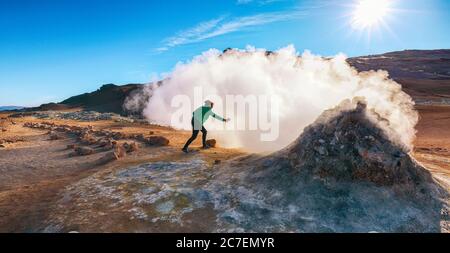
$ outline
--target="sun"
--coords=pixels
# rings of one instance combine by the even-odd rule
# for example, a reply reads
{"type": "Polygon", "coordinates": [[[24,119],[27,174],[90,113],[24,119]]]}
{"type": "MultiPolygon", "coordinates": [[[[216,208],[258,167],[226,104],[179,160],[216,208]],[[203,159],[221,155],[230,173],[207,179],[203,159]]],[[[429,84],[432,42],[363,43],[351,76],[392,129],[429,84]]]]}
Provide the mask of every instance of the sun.
{"type": "Polygon", "coordinates": [[[356,4],[353,14],[352,21],[352,27],[356,29],[360,29],[364,30],[367,29],[371,29],[372,27],[377,25],[381,22],[383,22],[383,20],[390,11],[390,0],[359,0],[356,4]]]}

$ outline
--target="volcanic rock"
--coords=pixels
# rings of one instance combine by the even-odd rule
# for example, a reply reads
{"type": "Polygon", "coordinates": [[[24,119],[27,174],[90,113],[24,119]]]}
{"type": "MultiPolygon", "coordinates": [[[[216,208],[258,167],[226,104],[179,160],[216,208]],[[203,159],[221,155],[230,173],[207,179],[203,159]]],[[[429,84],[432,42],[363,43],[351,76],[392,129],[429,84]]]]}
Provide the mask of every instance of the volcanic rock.
{"type": "Polygon", "coordinates": [[[97,143],[97,139],[88,133],[83,133],[80,137],[80,139],[79,137],[81,143],[87,145],[91,145],[97,143]]]}
{"type": "Polygon", "coordinates": [[[97,161],[97,162],[99,165],[108,163],[119,159],[119,155],[115,152],[113,151],[109,151],[111,152],[108,152],[97,161]]]}
{"type": "Polygon", "coordinates": [[[133,139],[135,139],[142,142],[145,142],[146,138],[145,138],[144,134],[135,134],[133,137],[133,139]]]}
{"type": "Polygon", "coordinates": [[[431,182],[431,174],[412,160],[402,147],[392,142],[388,136],[368,118],[365,103],[356,101],[356,108],[346,111],[337,108],[324,112],[315,123],[306,128],[301,137],[282,152],[288,156],[291,167],[306,177],[331,178],[340,181],[361,181],[374,183],[377,185],[396,186],[400,185],[409,189],[416,188],[420,183],[431,182]]]}
{"type": "Polygon", "coordinates": [[[145,139],[145,143],[152,146],[167,146],[169,144],[169,140],[165,137],[161,136],[151,136],[145,139]]]}
{"type": "Polygon", "coordinates": [[[125,142],[124,144],[123,142],[123,146],[127,153],[129,153],[137,151],[139,148],[136,142],[133,142],[129,143],[125,142]]]}
{"type": "Polygon", "coordinates": [[[56,140],[61,139],[60,135],[52,131],[50,132],[49,133],[49,139],[52,140],[56,140]]]}
{"type": "Polygon", "coordinates": [[[74,144],[68,144],[67,147],[67,149],[75,149],[77,146],[74,144]]]}
{"type": "Polygon", "coordinates": [[[94,149],[93,149],[89,147],[75,147],[75,149],[74,150],[76,155],[83,156],[90,155],[94,153],[94,149]]]}
{"type": "Polygon", "coordinates": [[[216,145],[216,140],[214,139],[210,139],[206,141],[206,145],[210,147],[215,147],[216,145]]]}
{"type": "Polygon", "coordinates": [[[114,148],[114,153],[118,156],[116,157],[121,158],[126,157],[126,153],[127,153],[126,149],[121,145],[116,145],[114,148]]]}
{"type": "Polygon", "coordinates": [[[108,143],[104,146],[103,147],[104,150],[110,150],[114,148],[117,144],[117,142],[112,139],[108,139],[107,142],[108,143]]]}
{"type": "Polygon", "coordinates": [[[113,140],[109,138],[102,138],[97,141],[98,147],[108,147],[110,150],[113,146],[113,140]]]}

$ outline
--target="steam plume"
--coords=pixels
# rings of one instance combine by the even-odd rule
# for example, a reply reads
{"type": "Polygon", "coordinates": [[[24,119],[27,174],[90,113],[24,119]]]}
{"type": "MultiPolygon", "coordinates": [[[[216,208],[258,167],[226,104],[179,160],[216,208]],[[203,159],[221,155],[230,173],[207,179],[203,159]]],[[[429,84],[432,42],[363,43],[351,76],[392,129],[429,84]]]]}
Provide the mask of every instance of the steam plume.
{"type": "MultiPolygon", "coordinates": [[[[245,50],[229,50],[224,53],[214,49],[207,51],[185,63],[179,63],[159,87],[152,89],[152,95],[149,99],[143,112],[145,117],[157,123],[171,125],[171,115],[178,109],[171,106],[171,101],[174,96],[184,94],[193,98],[194,87],[201,87],[206,95],[216,95],[223,98],[227,95],[256,95],[265,94],[273,96],[280,102],[278,111],[279,125],[279,137],[271,142],[261,142],[259,131],[209,131],[216,138],[222,146],[243,148],[252,151],[271,151],[279,149],[287,145],[299,136],[305,126],[312,123],[324,110],[334,107],[345,99],[364,97],[368,108],[373,114],[369,115],[389,136],[391,140],[406,150],[411,149],[415,134],[415,128],[418,118],[412,99],[401,90],[401,85],[388,78],[387,71],[358,72],[346,62],[346,55],[339,54],[331,58],[324,58],[306,51],[299,55],[293,46],[288,46],[270,54],[265,50],[249,47],[245,50]]],[[[236,122],[242,115],[232,116],[232,122],[236,122]]],[[[207,128],[221,123],[211,122],[206,125],[207,128]]],[[[218,114],[222,113],[220,104],[215,110],[218,114]]],[[[202,104],[195,104],[189,109],[193,110],[202,104]]],[[[183,128],[190,129],[190,125],[186,124],[183,128]]]]}

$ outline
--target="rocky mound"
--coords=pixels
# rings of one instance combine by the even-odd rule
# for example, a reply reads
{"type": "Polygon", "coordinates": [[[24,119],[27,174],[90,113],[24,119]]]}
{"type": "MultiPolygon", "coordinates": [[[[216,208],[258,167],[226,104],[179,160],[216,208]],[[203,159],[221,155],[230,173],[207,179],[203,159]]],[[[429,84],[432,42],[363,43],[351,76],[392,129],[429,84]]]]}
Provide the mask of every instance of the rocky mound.
{"type": "Polygon", "coordinates": [[[224,211],[232,209],[234,214],[230,222],[243,230],[268,231],[327,232],[367,232],[371,231],[390,232],[441,232],[441,220],[447,220],[442,215],[447,213],[448,192],[436,182],[428,171],[411,158],[401,146],[392,142],[385,132],[367,116],[369,112],[363,102],[347,101],[339,106],[323,113],[314,123],[307,127],[298,139],[285,149],[271,155],[263,157],[251,156],[234,162],[226,172],[216,178],[217,182],[223,182],[221,191],[231,195],[234,203],[219,202],[215,205],[224,211]],[[233,185],[234,190],[224,184],[233,185]]]}
{"type": "Polygon", "coordinates": [[[431,174],[415,162],[411,158],[403,147],[392,142],[384,131],[375,125],[367,116],[366,106],[363,101],[346,101],[336,108],[326,111],[317,119],[315,123],[304,129],[303,134],[292,144],[286,149],[281,152],[289,161],[292,170],[297,171],[304,177],[315,177],[339,181],[368,182],[381,186],[388,186],[399,187],[402,191],[421,192],[418,188],[423,187],[432,182],[431,174]]]}

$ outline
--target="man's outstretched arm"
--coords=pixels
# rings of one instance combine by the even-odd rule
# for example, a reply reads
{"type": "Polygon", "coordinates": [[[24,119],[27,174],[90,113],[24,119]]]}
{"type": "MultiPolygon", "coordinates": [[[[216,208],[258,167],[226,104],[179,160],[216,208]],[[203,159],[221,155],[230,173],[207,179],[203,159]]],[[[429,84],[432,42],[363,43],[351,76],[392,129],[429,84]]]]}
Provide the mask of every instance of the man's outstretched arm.
{"type": "Polygon", "coordinates": [[[216,119],[220,120],[224,122],[226,122],[229,120],[222,118],[224,117],[222,117],[218,115],[213,112],[211,112],[211,116],[216,119]]]}

